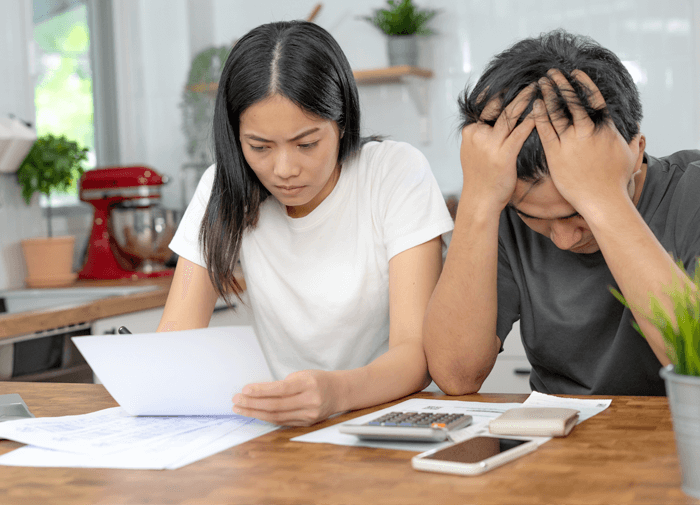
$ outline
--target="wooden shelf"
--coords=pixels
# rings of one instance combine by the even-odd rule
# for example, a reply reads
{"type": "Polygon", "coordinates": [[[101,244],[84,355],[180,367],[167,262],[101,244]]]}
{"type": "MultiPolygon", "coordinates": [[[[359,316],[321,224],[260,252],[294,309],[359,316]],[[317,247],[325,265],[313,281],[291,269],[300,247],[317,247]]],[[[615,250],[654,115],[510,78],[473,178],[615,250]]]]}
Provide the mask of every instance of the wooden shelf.
{"type": "MultiPolygon", "coordinates": [[[[433,77],[433,72],[427,69],[405,65],[374,69],[353,71],[357,85],[370,84],[395,83],[400,82],[410,77],[429,78],[433,77]]],[[[186,89],[198,93],[203,93],[216,94],[218,87],[218,83],[203,83],[195,85],[189,86],[186,89]]]]}
{"type": "Polygon", "coordinates": [[[198,93],[203,93],[216,94],[218,87],[218,83],[214,82],[210,83],[202,83],[190,86],[187,86],[187,90],[198,93]]]}
{"type": "Polygon", "coordinates": [[[433,72],[427,69],[405,65],[397,66],[376,69],[355,71],[354,75],[357,84],[370,84],[393,83],[400,82],[410,77],[429,78],[433,77],[433,72]]]}

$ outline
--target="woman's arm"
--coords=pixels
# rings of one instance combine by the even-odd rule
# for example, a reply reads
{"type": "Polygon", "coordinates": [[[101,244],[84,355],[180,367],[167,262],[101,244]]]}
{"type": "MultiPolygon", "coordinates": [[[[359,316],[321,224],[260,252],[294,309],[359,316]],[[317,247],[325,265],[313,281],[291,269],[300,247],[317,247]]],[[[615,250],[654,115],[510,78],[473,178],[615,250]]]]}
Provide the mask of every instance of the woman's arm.
{"type": "Polygon", "coordinates": [[[402,252],[389,261],[390,322],[389,350],[368,365],[351,370],[333,371],[307,370],[293,373],[281,381],[247,385],[241,394],[234,396],[234,411],[243,415],[257,418],[282,425],[310,425],[339,412],[358,409],[390,401],[412,393],[425,387],[430,383],[422,342],[423,319],[426,307],[440,274],[442,263],[442,243],[439,236],[430,241],[402,252]]]}
{"type": "Polygon", "coordinates": [[[162,317],[158,327],[156,331],[173,331],[207,327],[211,318],[218,297],[213,287],[206,269],[180,256],[177,264],[162,317]]]}

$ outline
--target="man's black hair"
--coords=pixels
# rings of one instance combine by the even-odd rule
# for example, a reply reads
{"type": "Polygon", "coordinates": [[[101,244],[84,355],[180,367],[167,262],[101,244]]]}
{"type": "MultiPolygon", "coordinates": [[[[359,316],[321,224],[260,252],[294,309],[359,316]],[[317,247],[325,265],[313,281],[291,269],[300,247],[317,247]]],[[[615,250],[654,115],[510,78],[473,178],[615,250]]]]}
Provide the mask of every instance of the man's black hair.
{"type": "MultiPolygon", "coordinates": [[[[494,98],[501,100],[501,107],[495,117],[483,118],[487,123],[493,124],[502,110],[514,99],[523,88],[547,75],[550,69],[558,69],[570,82],[577,96],[596,126],[600,126],[610,119],[628,143],[639,133],[639,127],[642,117],[642,108],[638,91],[630,74],[617,56],[611,51],[601,46],[589,37],[571,34],[563,30],[556,30],[542,34],[538,37],[521,40],[493,58],[473,89],[466,88],[459,100],[462,127],[480,121],[481,114],[487,104],[494,98]],[[595,110],[589,103],[589,91],[569,76],[574,69],[585,72],[597,86],[606,102],[606,109],[595,110]]],[[[537,181],[549,174],[545,156],[537,131],[533,129],[523,146],[517,158],[517,174],[519,179],[527,181],[537,181]]],[[[566,104],[566,99],[559,94],[559,113],[568,118],[570,125],[573,121],[566,104]]],[[[519,122],[529,113],[536,98],[543,98],[538,85],[530,103],[520,117],[519,122]]]]}

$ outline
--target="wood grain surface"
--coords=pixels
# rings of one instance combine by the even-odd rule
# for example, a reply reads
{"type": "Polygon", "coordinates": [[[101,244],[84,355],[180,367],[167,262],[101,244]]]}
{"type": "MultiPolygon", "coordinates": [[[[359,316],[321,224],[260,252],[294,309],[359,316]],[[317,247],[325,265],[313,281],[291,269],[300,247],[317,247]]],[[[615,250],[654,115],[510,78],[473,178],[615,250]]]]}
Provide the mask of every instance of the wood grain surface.
{"type": "MultiPolygon", "coordinates": [[[[344,415],[311,428],[281,429],[177,470],[151,471],[96,469],[32,468],[0,467],[0,504],[258,504],[478,504],[666,504],[700,504],[681,491],[681,478],[667,400],[663,397],[615,397],[608,409],[576,427],[568,437],[549,441],[533,453],[477,477],[466,477],[414,471],[409,463],[414,452],[291,442],[292,437],[381,408],[390,404],[344,415]]],[[[87,413],[117,405],[102,386],[87,384],[0,383],[0,394],[19,393],[37,417],[87,413]]],[[[492,402],[522,402],[527,396],[489,394],[452,397],[420,392],[416,397],[492,402]]],[[[8,441],[0,441],[0,454],[22,446],[8,441]]]]}

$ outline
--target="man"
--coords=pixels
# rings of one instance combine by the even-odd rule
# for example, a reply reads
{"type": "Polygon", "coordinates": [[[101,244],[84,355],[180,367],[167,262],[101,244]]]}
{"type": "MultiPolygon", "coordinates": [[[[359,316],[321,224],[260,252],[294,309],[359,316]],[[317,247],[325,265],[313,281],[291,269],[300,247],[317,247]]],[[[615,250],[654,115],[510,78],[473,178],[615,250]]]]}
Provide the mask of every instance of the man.
{"type": "Polygon", "coordinates": [[[669,308],[668,287],[689,282],[700,247],[700,151],[684,151],[659,159],[645,154],[645,138],[640,132],[641,106],[635,84],[617,56],[589,39],[557,31],[522,41],[495,57],[472,91],[467,90],[459,101],[463,120],[461,158],[464,181],[453,234],[443,272],[428,307],[424,325],[424,344],[432,378],[448,394],[476,393],[492,368],[512,324],[519,319],[524,348],[532,367],[530,387],[546,394],[665,395],[659,368],[669,363],[662,337],[647,318],[652,296],[669,308]],[[609,288],[621,290],[631,310],[615,299],[609,288]],[[632,326],[637,321],[645,339],[632,326]]]}

